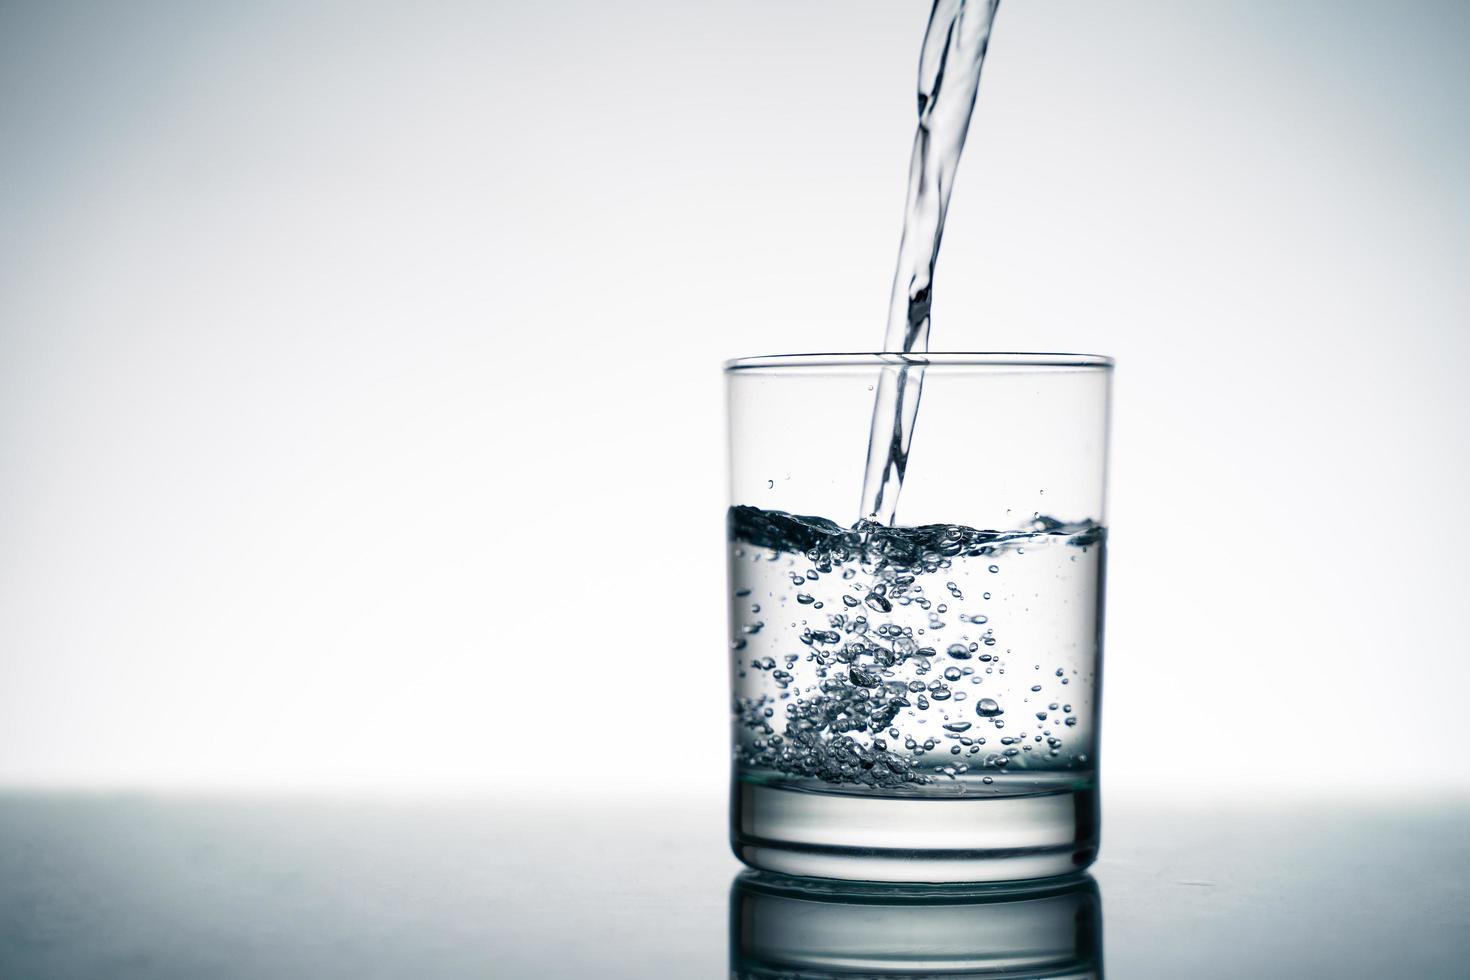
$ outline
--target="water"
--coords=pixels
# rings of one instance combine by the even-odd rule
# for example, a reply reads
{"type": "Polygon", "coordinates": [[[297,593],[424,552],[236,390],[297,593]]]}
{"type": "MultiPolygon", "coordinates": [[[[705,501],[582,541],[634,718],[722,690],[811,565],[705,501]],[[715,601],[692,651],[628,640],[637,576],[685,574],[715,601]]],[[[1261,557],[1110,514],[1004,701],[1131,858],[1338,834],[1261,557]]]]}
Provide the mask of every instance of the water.
{"type": "Polygon", "coordinates": [[[1096,843],[1096,729],[1105,529],[1092,522],[1066,524],[1038,514],[1022,529],[994,532],[953,525],[890,527],[862,520],[849,529],[827,519],[737,505],[729,513],[736,838],[743,857],[763,868],[799,874],[879,880],[971,881],[1036,877],[1067,872],[1090,860],[1096,843]],[[912,805],[933,800],[947,805],[921,813],[912,805]]]}
{"type": "MultiPolygon", "coordinates": [[[[933,277],[955,175],[968,131],[980,77],[999,0],[935,0],[921,51],[918,90],[918,122],[912,150],[904,225],[890,303],[883,350],[903,356],[928,350],[933,277]]],[[[923,368],[900,357],[882,372],[875,400],[863,486],[860,514],[871,521],[893,524],[922,391],[923,368]]]]}
{"type": "Polygon", "coordinates": [[[1039,515],[1022,530],[1000,532],[945,525],[899,529],[864,523],[847,530],[828,520],[742,506],[730,509],[731,617],[734,652],[735,759],[741,780],[791,788],[915,797],[1024,795],[1092,784],[1095,762],[1094,704],[1100,628],[1099,607],[1106,531],[1093,523],[1064,524],[1039,515]]]}
{"type": "Polygon", "coordinates": [[[1105,529],[1092,522],[1069,524],[1038,514],[1022,528],[997,531],[953,525],[899,526],[897,508],[922,393],[936,263],[954,180],[968,130],[998,0],[935,0],[920,59],[917,128],[913,146],[905,220],[884,340],[888,357],[875,396],[858,522],[847,528],[830,519],[736,505],[729,514],[734,734],[733,842],[738,856],[756,868],[798,875],[868,881],[978,882],[1049,877],[1086,867],[1097,848],[1096,730],[1105,529]]]}

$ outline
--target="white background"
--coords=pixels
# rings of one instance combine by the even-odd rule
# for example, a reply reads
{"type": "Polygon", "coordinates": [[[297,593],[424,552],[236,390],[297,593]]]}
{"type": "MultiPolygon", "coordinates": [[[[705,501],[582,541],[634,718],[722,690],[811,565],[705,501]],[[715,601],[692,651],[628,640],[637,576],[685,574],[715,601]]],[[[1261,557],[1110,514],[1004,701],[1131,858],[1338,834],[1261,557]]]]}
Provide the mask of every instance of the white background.
{"type": "MultiPolygon", "coordinates": [[[[868,349],[880,343],[913,123],[913,76],[928,5],[918,0],[730,3],[5,4],[0,18],[0,785],[503,792],[545,787],[692,795],[722,792],[726,757],[721,359],[754,353],[868,349]],[[598,768],[560,763],[572,745],[601,745],[598,768]]],[[[1008,2],[1000,14],[936,281],[935,349],[1088,351],[1117,356],[1104,782],[1166,793],[1442,793],[1469,788],[1466,524],[1470,435],[1470,78],[1463,65],[1470,14],[1462,3],[1008,2]]]]}

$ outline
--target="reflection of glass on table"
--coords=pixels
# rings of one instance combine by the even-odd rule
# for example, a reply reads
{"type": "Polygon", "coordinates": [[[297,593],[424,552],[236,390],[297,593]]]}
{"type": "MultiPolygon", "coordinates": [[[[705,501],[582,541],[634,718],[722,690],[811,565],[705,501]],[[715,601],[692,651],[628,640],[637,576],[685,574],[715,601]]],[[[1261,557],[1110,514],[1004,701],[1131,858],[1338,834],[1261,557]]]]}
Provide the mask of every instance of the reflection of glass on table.
{"type": "Polygon", "coordinates": [[[987,886],[861,884],[793,878],[748,870],[735,877],[730,896],[730,969],[733,980],[771,980],[775,978],[964,977],[1010,978],[1033,977],[1101,978],[1103,970],[1101,896],[1096,882],[1087,874],[1040,883],[987,886]]]}

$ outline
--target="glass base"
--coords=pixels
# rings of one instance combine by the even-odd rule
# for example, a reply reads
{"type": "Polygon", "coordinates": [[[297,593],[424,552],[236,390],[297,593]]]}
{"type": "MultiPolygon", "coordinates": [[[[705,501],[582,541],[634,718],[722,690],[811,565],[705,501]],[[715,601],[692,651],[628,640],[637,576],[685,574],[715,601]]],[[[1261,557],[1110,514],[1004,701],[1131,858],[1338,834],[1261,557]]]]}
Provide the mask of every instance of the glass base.
{"type": "Polygon", "coordinates": [[[1027,795],[904,798],[816,792],[749,782],[736,778],[732,791],[732,846],[736,856],[751,868],[799,876],[875,882],[966,883],[1018,881],[1076,874],[1095,860],[1099,838],[1098,790],[1093,786],[1027,795]]]}

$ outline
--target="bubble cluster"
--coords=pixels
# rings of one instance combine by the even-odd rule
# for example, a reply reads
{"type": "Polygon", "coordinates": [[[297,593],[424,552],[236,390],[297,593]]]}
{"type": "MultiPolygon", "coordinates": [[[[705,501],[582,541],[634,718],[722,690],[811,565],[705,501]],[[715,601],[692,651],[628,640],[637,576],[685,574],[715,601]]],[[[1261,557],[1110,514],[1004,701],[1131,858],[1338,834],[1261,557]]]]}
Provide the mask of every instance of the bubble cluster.
{"type": "Polygon", "coordinates": [[[1075,595],[1094,593],[1105,531],[1092,523],[1064,524],[1042,516],[1018,531],[981,531],[956,525],[890,528],[863,521],[847,530],[828,520],[738,506],[730,510],[735,747],[737,770],[759,780],[807,780],[869,792],[930,792],[947,785],[993,794],[1030,772],[1080,769],[1094,750],[1090,700],[1096,671],[1095,648],[1075,642],[1038,644],[1039,628],[1075,595]],[[1009,717],[1027,719],[1015,723],[1027,731],[1001,734],[1009,717]],[[1090,556],[1093,564],[1065,561],[1079,554],[1090,556]]]}

